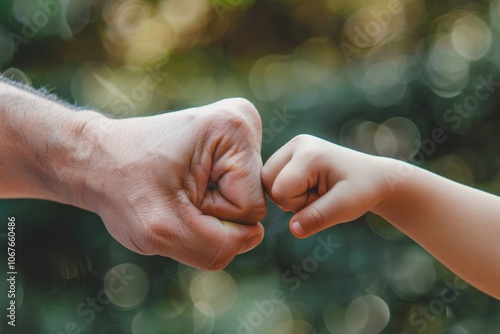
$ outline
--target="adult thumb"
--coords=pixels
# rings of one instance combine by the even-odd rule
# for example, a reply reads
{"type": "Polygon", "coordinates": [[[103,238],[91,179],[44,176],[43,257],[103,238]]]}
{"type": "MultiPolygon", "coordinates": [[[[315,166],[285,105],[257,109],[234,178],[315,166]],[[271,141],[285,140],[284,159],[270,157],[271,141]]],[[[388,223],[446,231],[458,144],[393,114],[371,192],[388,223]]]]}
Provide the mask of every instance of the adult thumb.
{"type": "Polygon", "coordinates": [[[236,255],[243,253],[252,249],[258,245],[263,239],[264,231],[263,226],[259,223],[251,225],[245,225],[227,221],[220,220],[214,217],[206,215],[198,215],[194,220],[191,225],[187,235],[178,249],[182,251],[176,253],[176,259],[185,264],[204,270],[220,270],[226,267],[236,255]]]}

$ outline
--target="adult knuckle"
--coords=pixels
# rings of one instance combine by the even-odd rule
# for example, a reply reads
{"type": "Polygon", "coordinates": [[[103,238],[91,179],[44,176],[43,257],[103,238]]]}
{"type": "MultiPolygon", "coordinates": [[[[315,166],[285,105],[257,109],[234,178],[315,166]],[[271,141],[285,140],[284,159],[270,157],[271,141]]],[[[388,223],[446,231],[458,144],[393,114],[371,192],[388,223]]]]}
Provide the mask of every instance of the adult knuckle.
{"type": "Polygon", "coordinates": [[[250,126],[248,121],[245,116],[236,110],[229,108],[222,108],[218,109],[218,113],[216,119],[216,123],[215,121],[216,126],[221,127],[225,131],[245,130],[249,130],[250,126]]]}
{"type": "Polygon", "coordinates": [[[228,100],[235,106],[239,109],[245,112],[252,113],[257,111],[254,105],[248,100],[244,98],[240,97],[235,97],[228,100]]]}
{"type": "Polygon", "coordinates": [[[228,103],[232,109],[240,111],[242,114],[251,115],[258,115],[258,112],[256,108],[253,103],[246,99],[241,97],[237,97],[233,98],[227,99],[228,103]]]}
{"type": "Polygon", "coordinates": [[[233,114],[238,115],[244,118],[246,122],[252,125],[252,126],[256,126],[260,128],[262,127],[261,120],[260,116],[256,108],[253,103],[246,99],[239,97],[228,99],[230,108],[233,112],[233,114]]]}

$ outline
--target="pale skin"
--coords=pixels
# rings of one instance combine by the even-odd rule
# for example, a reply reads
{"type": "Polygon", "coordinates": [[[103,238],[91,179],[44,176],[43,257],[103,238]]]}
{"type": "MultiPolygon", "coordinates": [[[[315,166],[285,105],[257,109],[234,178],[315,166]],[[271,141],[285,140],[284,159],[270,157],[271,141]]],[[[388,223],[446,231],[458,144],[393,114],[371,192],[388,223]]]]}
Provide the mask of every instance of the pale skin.
{"type": "Polygon", "coordinates": [[[118,120],[108,118],[91,110],[77,110],[1,79],[0,89],[0,198],[38,198],[69,204],[97,213],[112,236],[126,247],[141,254],[167,256],[193,267],[208,270],[221,270],[237,255],[253,248],[263,239],[264,230],[259,221],[266,213],[266,204],[260,176],[262,161],[260,156],[261,138],[261,120],[254,106],[244,99],[227,99],[207,106],[153,116],[118,120]]]}
{"type": "Polygon", "coordinates": [[[290,141],[273,155],[263,167],[262,178],[267,193],[275,203],[285,210],[295,212],[289,223],[291,232],[298,238],[305,238],[334,225],[351,221],[370,211],[381,216],[421,245],[459,276],[487,294],[500,300],[500,197],[495,196],[457,183],[412,165],[388,158],[372,156],[342,147],[309,135],[300,135],[290,141]]]}

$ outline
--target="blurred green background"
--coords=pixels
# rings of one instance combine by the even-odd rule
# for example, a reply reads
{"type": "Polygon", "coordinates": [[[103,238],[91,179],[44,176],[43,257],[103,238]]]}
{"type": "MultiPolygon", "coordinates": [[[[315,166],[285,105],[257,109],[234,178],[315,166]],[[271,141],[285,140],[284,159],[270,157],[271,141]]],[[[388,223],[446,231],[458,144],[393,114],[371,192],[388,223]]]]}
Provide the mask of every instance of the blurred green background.
{"type": "MultiPolygon", "coordinates": [[[[157,0],[5,0],[0,3],[0,67],[5,76],[45,89],[79,106],[96,108],[116,118],[141,116],[206,104],[226,97],[243,96],[255,104],[263,119],[263,160],[298,133],[310,133],[357,150],[407,160],[452,179],[500,195],[500,115],[498,111],[500,79],[500,1],[346,0],[157,0]],[[447,140],[438,144],[432,137],[434,129],[443,129],[447,140]]],[[[134,333],[265,333],[286,334],[315,333],[435,333],[451,334],[500,333],[500,303],[461,281],[414,242],[374,215],[367,215],[354,222],[332,228],[306,240],[295,240],[287,229],[289,216],[271,204],[263,223],[267,230],[263,243],[251,252],[237,257],[223,272],[211,273],[191,269],[167,258],[139,256],[125,249],[110,237],[98,216],[72,207],[36,200],[0,200],[1,268],[5,266],[7,216],[17,217],[18,312],[15,329],[6,325],[5,270],[0,271],[2,284],[0,333],[134,333]],[[318,246],[329,256],[318,259],[318,246]]]]}

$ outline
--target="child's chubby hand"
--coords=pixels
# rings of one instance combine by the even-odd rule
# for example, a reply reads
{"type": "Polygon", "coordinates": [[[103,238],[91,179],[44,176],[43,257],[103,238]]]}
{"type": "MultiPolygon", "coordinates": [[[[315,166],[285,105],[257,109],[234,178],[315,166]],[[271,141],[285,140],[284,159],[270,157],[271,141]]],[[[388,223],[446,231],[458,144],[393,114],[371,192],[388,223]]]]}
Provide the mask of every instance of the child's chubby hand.
{"type": "Polygon", "coordinates": [[[396,160],[368,155],[342,147],[310,135],[299,135],[290,141],[269,158],[262,170],[262,181],[267,193],[273,201],[285,211],[291,211],[295,213],[290,222],[290,229],[296,237],[305,238],[336,224],[351,221],[361,216],[368,211],[376,211],[383,201],[389,191],[389,185],[386,179],[387,168],[391,168],[396,160]]]}

